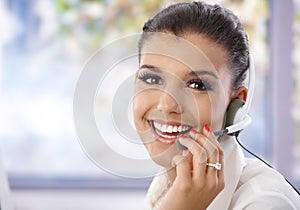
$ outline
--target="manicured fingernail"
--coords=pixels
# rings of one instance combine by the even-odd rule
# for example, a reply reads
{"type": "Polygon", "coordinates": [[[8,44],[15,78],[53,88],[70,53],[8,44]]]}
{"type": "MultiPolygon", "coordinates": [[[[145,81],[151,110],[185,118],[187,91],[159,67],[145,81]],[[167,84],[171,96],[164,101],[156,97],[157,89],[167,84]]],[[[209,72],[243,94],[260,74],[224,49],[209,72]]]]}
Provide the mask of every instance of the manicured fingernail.
{"type": "Polygon", "coordinates": [[[206,124],[204,127],[207,132],[211,132],[211,130],[210,126],[206,124]]]}
{"type": "Polygon", "coordinates": [[[192,133],[196,134],[198,132],[194,129],[192,129],[191,132],[192,133]]]}
{"type": "Polygon", "coordinates": [[[181,135],[180,138],[184,138],[183,139],[188,137],[184,135],[181,135]]]}

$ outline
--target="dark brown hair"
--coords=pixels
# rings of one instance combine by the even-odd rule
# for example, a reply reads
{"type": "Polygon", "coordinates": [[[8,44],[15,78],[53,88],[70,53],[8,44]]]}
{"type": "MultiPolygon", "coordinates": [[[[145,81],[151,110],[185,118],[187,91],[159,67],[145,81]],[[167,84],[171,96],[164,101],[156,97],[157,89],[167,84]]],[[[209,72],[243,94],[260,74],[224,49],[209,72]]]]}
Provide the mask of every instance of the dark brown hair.
{"type": "Polygon", "coordinates": [[[249,54],[248,39],[243,27],[238,17],[229,10],[219,5],[210,5],[200,1],[196,2],[186,3],[180,3],[174,4],[164,9],[146,22],[143,27],[143,32],[138,44],[139,58],[143,44],[148,37],[151,36],[151,32],[161,32],[172,33],[178,36],[183,35],[189,32],[193,32],[205,35],[207,37],[221,46],[227,51],[228,59],[228,65],[232,73],[232,82],[233,90],[237,90],[245,79],[249,63],[249,54]]]}

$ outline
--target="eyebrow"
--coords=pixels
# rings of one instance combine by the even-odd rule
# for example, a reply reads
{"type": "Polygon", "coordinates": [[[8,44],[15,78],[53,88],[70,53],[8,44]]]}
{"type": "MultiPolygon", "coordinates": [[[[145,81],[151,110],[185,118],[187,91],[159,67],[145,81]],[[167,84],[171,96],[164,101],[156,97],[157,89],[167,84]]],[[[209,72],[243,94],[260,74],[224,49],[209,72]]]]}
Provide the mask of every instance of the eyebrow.
{"type": "Polygon", "coordinates": [[[145,64],[143,65],[138,69],[148,69],[155,72],[160,73],[161,73],[162,70],[157,67],[150,65],[145,64]]]}
{"type": "Polygon", "coordinates": [[[214,72],[205,70],[200,70],[202,71],[192,71],[187,74],[187,75],[194,76],[199,76],[197,77],[204,75],[209,75],[215,78],[215,79],[219,79],[218,77],[214,72]]]}
{"type": "MultiPolygon", "coordinates": [[[[198,77],[204,75],[208,75],[214,77],[215,79],[219,79],[217,75],[214,72],[205,70],[201,70],[197,71],[192,71],[186,74],[188,76],[196,76],[198,77]]],[[[147,69],[154,72],[159,73],[163,72],[162,71],[161,69],[152,65],[145,64],[143,65],[138,69],[147,69]]]]}

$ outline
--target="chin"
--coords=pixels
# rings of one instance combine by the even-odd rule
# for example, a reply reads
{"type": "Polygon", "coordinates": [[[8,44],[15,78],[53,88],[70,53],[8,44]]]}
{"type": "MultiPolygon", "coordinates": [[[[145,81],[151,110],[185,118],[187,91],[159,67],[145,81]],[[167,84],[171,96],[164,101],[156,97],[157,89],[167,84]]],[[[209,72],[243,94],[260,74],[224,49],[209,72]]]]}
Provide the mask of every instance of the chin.
{"type": "Polygon", "coordinates": [[[146,145],[145,146],[149,154],[154,162],[163,167],[170,167],[172,164],[172,160],[175,155],[181,154],[181,151],[176,148],[175,144],[171,144],[167,146],[156,140],[155,142],[150,143],[146,145]]]}

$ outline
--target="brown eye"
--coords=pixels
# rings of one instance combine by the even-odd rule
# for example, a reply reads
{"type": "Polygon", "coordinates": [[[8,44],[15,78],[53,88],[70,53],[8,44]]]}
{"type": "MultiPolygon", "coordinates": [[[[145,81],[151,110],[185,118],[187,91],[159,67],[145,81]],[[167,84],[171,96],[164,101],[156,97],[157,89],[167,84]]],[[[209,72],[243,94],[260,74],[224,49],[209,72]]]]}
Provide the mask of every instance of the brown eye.
{"type": "Polygon", "coordinates": [[[151,85],[156,84],[161,85],[162,83],[162,79],[158,76],[153,74],[149,74],[147,73],[145,74],[139,75],[138,78],[139,79],[146,83],[151,85]]]}
{"type": "Polygon", "coordinates": [[[200,91],[205,91],[212,90],[212,88],[210,84],[209,83],[199,79],[195,80],[192,80],[188,82],[187,86],[193,89],[200,91]]]}
{"type": "Polygon", "coordinates": [[[159,78],[155,77],[150,77],[145,80],[145,82],[149,84],[160,84],[161,82],[159,78]]]}

